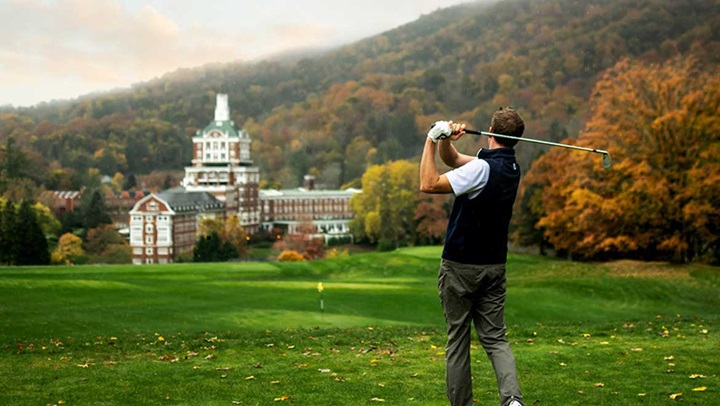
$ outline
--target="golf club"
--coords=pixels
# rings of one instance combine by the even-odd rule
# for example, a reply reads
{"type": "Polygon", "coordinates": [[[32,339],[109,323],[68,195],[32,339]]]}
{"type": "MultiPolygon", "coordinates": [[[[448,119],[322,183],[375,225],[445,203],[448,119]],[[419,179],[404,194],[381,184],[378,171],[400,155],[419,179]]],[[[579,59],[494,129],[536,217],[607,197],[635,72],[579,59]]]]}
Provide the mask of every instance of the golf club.
{"type": "Polygon", "coordinates": [[[511,139],[545,145],[560,147],[602,154],[602,164],[605,169],[610,168],[612,164],[610,156],[607,151],[602,150],[571,145],[540,140],[528,138],[511,136],[481,131],[464,129],[467,134],[481,135],[511,139]]]}

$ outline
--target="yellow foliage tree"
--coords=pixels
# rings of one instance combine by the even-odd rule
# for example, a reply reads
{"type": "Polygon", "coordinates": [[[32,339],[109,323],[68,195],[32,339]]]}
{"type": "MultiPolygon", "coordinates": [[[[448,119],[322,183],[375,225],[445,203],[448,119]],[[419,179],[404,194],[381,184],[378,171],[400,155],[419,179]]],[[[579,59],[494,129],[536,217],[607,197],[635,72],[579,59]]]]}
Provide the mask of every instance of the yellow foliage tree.
{"type": "Polygon", "coordinates": [[[369,167],[362,178],[362,188],[363,192],[355,195],[351,199],[350,204],[355,216],[351,224],[351,229],[354,235],[361,239],[366,238],[372,243],[382,240],[391,242],[406,241],[415,241],[415,212],[418,202],[419,168],[417,164],[402,160],[382,165],[376,165],[369,167]]]}
{"type": "Polygon", "coordinates": [[[278,261],[283,262],[300,262],[305,260],[305,259],[302,254],[296,251],[292,250],[285,250],[281,252],[281,253],[278,257],[278,261]]]}
{"type": "Polygon", "coordinates": [[[535,162],[525,181],[526,185],[539,185],[543,190],[541,202],[536,202],[533,209],[541,217],[537,226],[544,227],[546,236],[555,247],[586,258],[632,257],[681,261],[703,260],[716,261],[720,260],[720,76],[712,69],[706,70],[691,58],[682,58],[658,65],[624,59],[604,74],[594,89],[591,102],[592,117],[577,140],[565,141],[579,145],[608,150],[613,157],[613,169],[603,170],[598,162],[586,154],[555,148],[535,162]]]}
{"type": "Polygon", "coordinates": [[[51,262],[54,264],[62,264],[69,265],[75,263],[76,259],[85,255],[85,252],[82,247],[83,242],[81,238],[71,233],[66,233],[59,238],[57,247],[51,255],[51,262]]]}

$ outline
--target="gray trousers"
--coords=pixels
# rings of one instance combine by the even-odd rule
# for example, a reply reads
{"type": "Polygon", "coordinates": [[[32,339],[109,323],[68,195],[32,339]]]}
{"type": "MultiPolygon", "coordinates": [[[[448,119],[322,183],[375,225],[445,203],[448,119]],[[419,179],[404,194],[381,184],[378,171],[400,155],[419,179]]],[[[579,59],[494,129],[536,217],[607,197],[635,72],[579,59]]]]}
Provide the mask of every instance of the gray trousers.
{"type": "Polygon", "coordinates": [[[443,259],[439,270],[438,285],[439,293],[447,325],[446,370],[447,396],[452,406],[469,406],[473,403],[470,358],[471,322],[473,322],[480,341],[495,370],[501,405],[507,405],[513,398],[522,401],[522,395],[519,387],[514,356],[505,337],[506,329],[504,315],[506,288],[505,265],[467,265],[443,259]]]}

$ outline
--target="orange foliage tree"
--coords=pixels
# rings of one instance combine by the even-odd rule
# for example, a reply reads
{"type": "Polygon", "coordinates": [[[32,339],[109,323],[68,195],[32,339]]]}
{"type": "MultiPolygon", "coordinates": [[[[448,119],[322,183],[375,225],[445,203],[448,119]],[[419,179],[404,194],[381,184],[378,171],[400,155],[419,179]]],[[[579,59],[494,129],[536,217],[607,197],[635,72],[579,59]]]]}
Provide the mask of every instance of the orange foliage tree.
{"type": "Polygon", "coordinates": [[[577,140],[565,140],[578,145],[608,150],[615,161],[611,170],[603,170],[595,156],[562,149],[553,149],[536,161],[525,180],[526,191],[532,185],[542,188],[542,199],[535,199],[532,209],[540,218],[536,226],[545,230],[545,235],[556,248],[587,259],[606,259],[622,257],[713,262],[720,260],[720,76],[711,69],[706,70],[691,58],[673,60],[659,65],[624,59],[606,72],[596,85],[591,100],[591,118],[577,140]]]}

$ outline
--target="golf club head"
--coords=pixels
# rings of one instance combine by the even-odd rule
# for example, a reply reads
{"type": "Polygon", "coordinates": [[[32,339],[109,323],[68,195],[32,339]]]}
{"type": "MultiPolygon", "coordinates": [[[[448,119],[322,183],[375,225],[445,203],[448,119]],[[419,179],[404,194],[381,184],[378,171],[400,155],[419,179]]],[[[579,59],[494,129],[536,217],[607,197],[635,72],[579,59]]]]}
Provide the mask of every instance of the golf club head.
{"type": "Polygon", "coordinates": [[[609,154],[607,153],[603,153],[602,164],[605,169],[607,169],[611,167],[612,165],[611,159],[609,154]]]}

